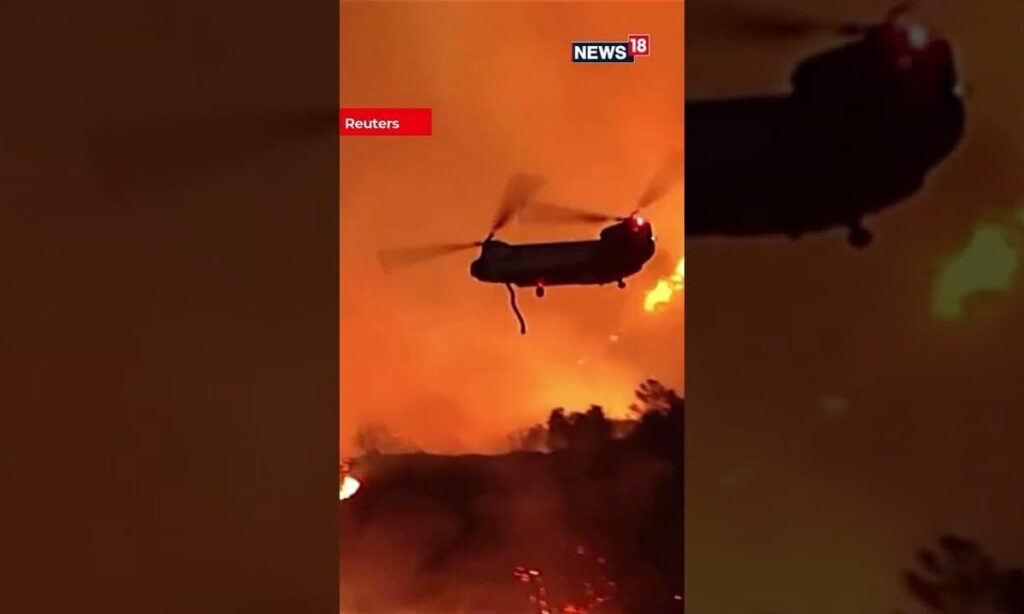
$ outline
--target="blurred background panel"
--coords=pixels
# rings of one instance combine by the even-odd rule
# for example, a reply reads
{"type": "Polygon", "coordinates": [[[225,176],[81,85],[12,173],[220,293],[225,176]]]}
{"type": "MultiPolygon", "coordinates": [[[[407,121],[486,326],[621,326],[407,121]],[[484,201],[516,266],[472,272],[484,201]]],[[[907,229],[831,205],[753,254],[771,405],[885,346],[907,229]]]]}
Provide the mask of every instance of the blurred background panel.
{"type": "Polygon", "coordinates": [[[5,612],[337,612],[337,135],[337,4],[321,1],[288,8],[244,3],[183,2],[144,4],[115,2],[18,7],[3,35],[5,88],[0,145],[5,295],[3,343],[4,551],[10,567],[1,580],[5,612]]]}
{"type": "MultiPolygon", "coordinates": [[[[900,569],[914,564],[915,552],[947,532],[967,536],[1008,568],[1024,561],[1024,530],[1016,469],[1022,462],[1019,438],[1024,426],[1019,410],[1024,393],[1017,373],[1024,357],[1018,334],[1024,319],[1024,294],[1018,265],[1024,238],[1020,176],[1020,81],[1009,76],[1019,56],[1021,7],[1013,2],[987,3],[984,8],[953,2],[920,2],[905,16],[926,28],[931,40],[947,39],[954,54],[966,119],[962,141],[931,169],[920,188],[862,223],[875,237],[863,250],[852,247],[842,226],[800,235],[687,236],[687,314],[693,325],[687,337],[687,605],[694,610],[734,614],[771,611],[793,614],[886,612],[921,601],[905,588],[900,569]]],[[[851,4],[770,0],[721,3],[692,0],[687,3],[687,100],[790,95],[792,70],[804,58],[857,39],[839,25],[881,22],[893,6],[883,2],[851,4]]],[[[949,604],[960,597],[944,595],[933,611],[1020,611],[975,597],[970,606],[949,604]]],[[[834,197],[821,198],[821,211],[838,206],[865,182],[836,185],[834,197]]],[[[990,574],[980,581],[986,595],[1012,593],[990,574]]],[[[702,206],[688,189],[688,220],[702,206]]],[[[865,97],[859,119],[871,112],[872,97],[865,97]]],[[[688,164],[701,164],[688,147],[688,164]]]]}

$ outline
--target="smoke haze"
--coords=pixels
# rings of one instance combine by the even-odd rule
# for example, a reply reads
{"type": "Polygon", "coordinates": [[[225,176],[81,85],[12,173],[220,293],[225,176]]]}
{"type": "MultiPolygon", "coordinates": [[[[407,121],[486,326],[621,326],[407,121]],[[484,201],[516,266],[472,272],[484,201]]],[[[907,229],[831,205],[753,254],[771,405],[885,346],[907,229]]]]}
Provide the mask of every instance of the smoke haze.
{"type": "MultiPolygon", "coordinates": [[[[432,107],[434,136],[423,138],[344,138],[341,146],[341,439],[344,453],[350,451],[354,434],[366,424],[380,424],[414,445],[440,452],[496,450],[503,445],[508,431],[539,421],[555,406],[582,408],[596,402],[624,412],[637,382],[652,376],[681,391],[683,370],[682,301],[652,315],[643,310],[643,293],[682,256],[682,196],[679,188],[648,210],[662,253],[622,291],[615,288],[553,288],[542,301],[523,291],[520,302],[530,333],[520,336],[503,287],[479,284],[467,274],[474,252],[458,254],[396,274],[384,275],[377,260],[377,250],[396,246],[480,240],[486,234],[509,175],[520,172],[538,173],[548,180],[539,195],[613,214],[627,214],[667,152],[682,147],[683,69],[682,3],[388,3],[346,2],[341,4],[341,105],[353,107],[432,107]],[[579,65],[568,61],[571,40],[620,40],[633,31],[652,34],[652,55],[631,65],[579,65]]],[[[546,241],[593,238],[599,227],[512,225],[499,235],[508,241],[546,241]]]]}

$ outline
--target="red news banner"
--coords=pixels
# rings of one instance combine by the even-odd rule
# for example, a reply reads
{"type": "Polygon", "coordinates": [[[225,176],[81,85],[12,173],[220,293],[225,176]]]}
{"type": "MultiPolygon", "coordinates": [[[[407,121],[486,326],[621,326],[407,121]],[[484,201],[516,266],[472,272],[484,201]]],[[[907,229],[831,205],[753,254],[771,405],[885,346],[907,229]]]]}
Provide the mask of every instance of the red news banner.
{"type": "Polygon", "coordinates": [[[430,108],[340,108],[339,134],[343,136],[430,136],[432,132],[432,113],[430,108]]]}

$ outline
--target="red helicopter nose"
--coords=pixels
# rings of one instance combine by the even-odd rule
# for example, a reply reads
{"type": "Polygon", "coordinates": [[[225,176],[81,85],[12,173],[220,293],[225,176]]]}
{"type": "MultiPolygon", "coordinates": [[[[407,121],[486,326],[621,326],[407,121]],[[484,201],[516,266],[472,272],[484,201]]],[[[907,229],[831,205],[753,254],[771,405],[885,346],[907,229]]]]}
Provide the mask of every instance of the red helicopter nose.
{"type": "Polygon", "coordinates": [[[927,51],[933,42],[930,31],[922,24],[915,22],[895,22],[885,24],[879,27],[875,31],[876,40],[889,49],[891,53],[902,54],[915,54],[927,51]]]}

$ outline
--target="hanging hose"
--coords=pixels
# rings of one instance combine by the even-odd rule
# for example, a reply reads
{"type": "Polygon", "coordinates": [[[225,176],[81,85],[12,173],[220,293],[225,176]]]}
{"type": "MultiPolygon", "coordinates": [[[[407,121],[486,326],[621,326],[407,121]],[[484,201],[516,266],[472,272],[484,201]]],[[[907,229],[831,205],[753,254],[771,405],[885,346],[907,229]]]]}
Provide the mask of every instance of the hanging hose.
{"type": "Polygon", "coordinates": [[[525,336],[526,333],[526,323],[517,305],[515,292],[511,284],[505,284],[510,296],[510,303],[519,323],[520,329],[520,333],[525,336]]]}

